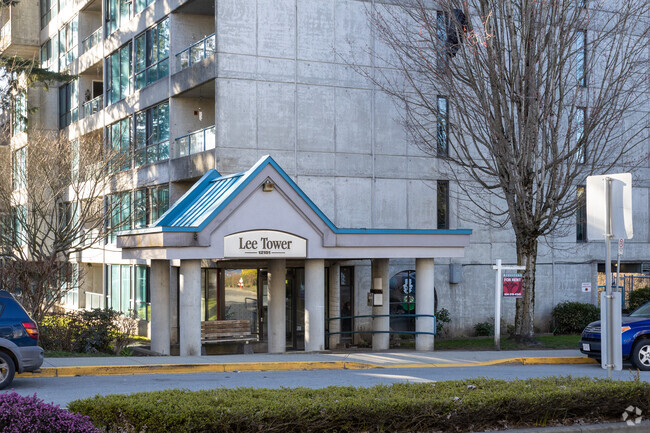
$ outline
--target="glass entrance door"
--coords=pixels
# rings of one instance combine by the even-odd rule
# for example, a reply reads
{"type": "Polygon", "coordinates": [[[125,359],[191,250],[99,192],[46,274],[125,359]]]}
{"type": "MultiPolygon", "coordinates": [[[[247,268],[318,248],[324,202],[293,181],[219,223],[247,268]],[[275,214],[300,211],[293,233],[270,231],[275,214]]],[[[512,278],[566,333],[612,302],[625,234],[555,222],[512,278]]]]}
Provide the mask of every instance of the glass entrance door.
{"type": "MultiPolygon", "coordinates": [[[[287,268],[286,275],[286,346],[287,350],[304,350],[304,304],[305,299],[304,284],[304,268],[287,268]]],[[[268,341],[268,303],[267,299],[268,289],[268,271],[265,269],[259,271],[259,286],[261,289],[259,295],[261,298],[258,303],[261,307],[259,329],[263,331],[259,338],[268,341]]]]}

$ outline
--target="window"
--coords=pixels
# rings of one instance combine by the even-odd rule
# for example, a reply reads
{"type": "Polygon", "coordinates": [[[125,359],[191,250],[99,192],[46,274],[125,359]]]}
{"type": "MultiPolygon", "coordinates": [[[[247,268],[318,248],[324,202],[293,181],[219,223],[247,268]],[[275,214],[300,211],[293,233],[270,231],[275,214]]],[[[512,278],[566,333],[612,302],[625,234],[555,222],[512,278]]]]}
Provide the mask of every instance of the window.
{"type": "Polygon", "coordinates": [[[25,225],[27,216],[27,210],[25,205],[20,205],[13,208],[12,212],[13,220],[13,228],[15,239],[15,245],[19,246],[23,246],[27,244],[27,234],[25,229],[25,225]]]}
{"type": "Polygon", "coordinates": [[[444,156],[448,155],[448,101],[446,97],[438,96],[437,101],[437,150],[438,156],[444,156]]]}
{"type": "Polygon", "coordinates": [[[59,44],[59,70],[63,69],[78,57],[78,17],[75,17],[60,29],[58,34],[59,44]]]}
{"type": "Polygon", "coordinates": [[[118,155],[117,160],[111,168],[111,172],[122,171],[131,168],[131,155],[130,151],[131,143],[131,117],[128,117],[112,124],[107,127],[107,145],[111,151],[118,155]]]}
{"type": "Polygon", "coordinates": [[[108,221],[109,235],[108,243],[115,243],[116,239],[116,231],[127,230],[132,229],[131,216],[132,218],[131,196],[131,192],[127,191],[110,195],[108,198],[108,207],[110,215],[111,215],[108,221]]]}
{"type": "Polygon", "coordinates": [[[577,186],[577,194],[578,206],[576,214],[576,242],[587,242],[587,220],[586,205],[586,201],[585,186],[577,186]]]}
{"type": "Polygon", "coordinates": [[[74,308],[78,307],[79,278],[78,263],[72,263],[71,266],[71,273],[69,276],[68,274],[69,280],[67,278],[63,280],[63,283],[67,285],[67,287],[62,287],[65,292],[63,300],[64,304],[74,308]]]}
{"type": "Polygon", "coordinates": [[[108,57],[107,62],[106,82],[108,83],[107,96],[107,105],[117,102],[123,99],[132,92],[131,76],[132,72],[131,55],[131,43],[129,42],[108,57]]]}
{"type": "Polygon", "coordinates": [[[167,18],[135,38],[135,88],[140,89],[168,75],[169,73],[169,19],[167,18]]]}
{"type": "Polygon", "coordinates": [[[134,15],[138,14],[148,6],[153,3],[154,3],[155,0],[135,0],[134,9],[134,15]]]}
{"type": "Polygon", "coordinates": [[[576,50],[577,52],[576,69],[578,85],[582,87],[587,87],[587,68],[586,64],[587,60],[587,36],[586,31],[576,31],[576,50]]]}
{"type": "Polygon", "coordinates": [[[436,20],[436,35],[440,42],[439,61],[439,66],[445,65],[448,58],[454,57],[458,51],[466,33],[468,22],[464,12],[460,9],[451,9],[449,14],[441,11],[437,11],[436,20]]]}
{"type": "Polygon", "coordinates": [[[23,147],[13,153],[12,169],[13,187],[14,190],[19,190],[25,188],[27,183],[26,174],[26,164],[27,148],[23,147]]]}
{"type": "Polygon", "coordinates": [[[586,161],[586,138],[584,137],[584,133],[586,114],[586,108],[576,107],[576,124],[575,128],[576,132],[577,163],[584,164],[586,161]]]}
{"type": "Polygon", "coordinates": [[[136,113],[135,118],[135,165],[137,166],[169,159],[169,103],[165,102],[143,111],[136,113]]]}
{"type": "Polygon", "coordinates": [[[26,132],[27,128],[27,96],[26,91],[19,91],[15,96],[14,101],[12,133],[15,135],[22,132],[26,132]]]}
{"type": "Polygon", "coordinates": [[[42,69],[49,69],[52,65],[52,42],[49,38],[40,48],[40,61],[42,69]]]}
{"type": "Polygon", "coordinates": [[[142,228],[154,223],[169,207],[169,190],[167,185],[155,187],[139,189],[134,192],[134,208],[133,212],[134,218],[134,228],[142,228]]]}
{"type": "Polygon", "coordinates": [[[132,0],[106,0],[106,36],[108,36],[119,28],[121,24],[125,23],[131,18],[132,0]]]}
{"type": "Polygon", "coordinates": [[[137,265],[134,267],[135,271],[135,304],[136,316],[140,319],[149,321],[151,316],[149,274],[149,268],[144,265],[137,265]]]}
{"type": "Polygon", "coordinates": [[[109,269],[107,273],[108,279],[107,285],[109,301],[108,306],[117,311],[127,314],[132,309],[131,280],[131,267],[128,265],[107,265],[109,269]]]}
{"type": "Polygon", "coordinates": [[[449,229],[449,181],[437,181],[437,229],[449,229]]]}
{"type": "Polygon", "coordinates": [[[52,5],[52,0],[41,0],[40,5],[41,21],[41,30],[51,21],[52,15],[52,10],[56,5],[56,1],[54,1],[54,5],[52,5]]]}
{"type": "Polygon", "coordinates": [[[201,274],[201,316],[202,320],[218,320],[218,308],[219,302],[217,294],[217,283],[218,269],[214,268],[203,268],[201,274]]]}
{"type": "Polygon", "coordinates": [[[59,88],[59,128],[62,129],[74,122],[78,121],[78,106],[79,102],[78,91],[78,80],[76,79],[59,88]]]}

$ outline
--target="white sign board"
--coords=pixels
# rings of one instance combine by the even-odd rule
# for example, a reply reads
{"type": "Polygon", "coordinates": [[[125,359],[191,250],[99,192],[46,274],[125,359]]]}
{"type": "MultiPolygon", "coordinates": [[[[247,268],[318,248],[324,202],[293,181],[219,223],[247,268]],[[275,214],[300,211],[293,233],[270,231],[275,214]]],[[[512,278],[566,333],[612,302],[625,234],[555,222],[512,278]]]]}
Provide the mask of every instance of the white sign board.
{"type": "Polygon", "coordinates": [[[611,203],[611,235],[615,238],[631,239],[633,235],[632,214],[632,178],[630,173],[587,176],[586,191],[587,223],[587,232],[590,240],[605,239],[606,234],[610,232],[606,224],[607,206],[607,178],[611,179],[610,199],[611,203]]]}
{"type": "Polygon", "coordinates": [[[290,234],[283,232],[268,230],[257,230],[232,234],[224,237],[224,258],[257,258],[264,257],[287,258],[306,258],[306,239],[290,234]]]}
{"type": "Polygon", "coordinates": [[[592,286],[591,282],[583,282],[581,288],[582,286],[582,290],[581,290],[583,293],[587,293],[592,291],[592,286]]]}

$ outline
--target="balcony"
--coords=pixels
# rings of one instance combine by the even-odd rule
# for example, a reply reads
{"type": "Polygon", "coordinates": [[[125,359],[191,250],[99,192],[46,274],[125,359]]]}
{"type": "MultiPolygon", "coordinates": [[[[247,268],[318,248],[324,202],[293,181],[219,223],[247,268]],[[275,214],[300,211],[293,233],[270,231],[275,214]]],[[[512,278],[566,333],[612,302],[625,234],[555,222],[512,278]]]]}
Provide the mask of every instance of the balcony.
{"type": "Polygon", "coordinates": [[[206,150],[213,149],[215,148],[215,125],[211,126],[180,137],[175,139],[177,157],[181,157],[202,152],[206,150]]]}
{"type": "Polygon", "coordinates": [[[100,309],[104,309],[104,298],[103,294],[99,293],[85,292],[86,300],[86,310],[100,309]]]}
{"type": "Polygon", "coordinates": [[[82,106],[82,118],[86,118],[102,110],[103,106],[103,95],[100,95],[95,98],[89,101],[85,102],[82,106]]]}
{"type": "Polygon", "coordinates": [[[82,54],[88,51],[100,42],[102,38],[102,28],[100,27],[89,36],[82,41],[82,54]]]}
{"type": "Polygon", "coordinates": [[[212,34],[193,44],[176,55],[177,69],[179,71],[188,68],[206,58],[215,54],[216,50],[216,45],[215,34],[212,34]]]}

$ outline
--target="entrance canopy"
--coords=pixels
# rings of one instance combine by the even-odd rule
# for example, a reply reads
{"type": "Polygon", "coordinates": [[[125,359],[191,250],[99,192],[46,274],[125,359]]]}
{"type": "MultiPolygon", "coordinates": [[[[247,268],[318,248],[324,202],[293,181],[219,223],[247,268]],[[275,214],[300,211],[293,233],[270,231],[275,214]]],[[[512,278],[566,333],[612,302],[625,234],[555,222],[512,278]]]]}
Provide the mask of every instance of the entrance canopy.
{"type": "Polygon", "coordinates": [[[472,230],[357,229],[337,228],[270,156],[264,156],[246,172],[223,176],[213,169],[209,171],[163,215],[151,227],[119,233],[117,243],[126,259],[271,259],[278,258],[333,259],[418,258],[463,257],[472,230]]]}

